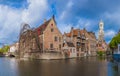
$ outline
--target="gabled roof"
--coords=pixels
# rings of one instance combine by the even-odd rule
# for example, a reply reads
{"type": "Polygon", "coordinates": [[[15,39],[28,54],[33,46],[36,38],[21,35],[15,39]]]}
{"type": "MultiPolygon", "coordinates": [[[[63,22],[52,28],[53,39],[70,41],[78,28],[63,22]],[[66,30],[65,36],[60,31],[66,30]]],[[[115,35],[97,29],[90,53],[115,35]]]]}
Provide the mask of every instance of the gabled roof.
{"type": "Polygon", "coordinates": [[[49,23],[51,19],[48,20],[41,25],[37,28],[34,30],[37,31],[40,35],[43,34],[43,30],[44,32],[49,23]]]}
{"type": "MultiPolygon", "coordinates": [[[[51,20],[52,19],[54,19],[54,15],[53,14],[52,18],[50,18],[50,19],[46,21],[37,28],[34,30],[37,31],[39,35],[43,34],[43,30],[44,32],[46,28],[51,20]]],[[[55,22],[56,24],[56,21],[54,20],[55,22]]]]}
{"type": "Polygon", "coordinates": [[[64,35],[68,37],[71,37],[71,33],[65,33],[64,35]]]}
{"type": "Polygon", "coordinates": [[[96,39],[96,37],[94,33],[92,32],[88,32],[91,37],[95,39],[96,39]]]}
{"type": "Polygon", "coordinates": [[[79,32],[81,36],[82,35],[85,33],[83,30],[77,29],[72,29],[74,30],[70,31],[70,33],[66,33],[64,34],[68,37],[71,37],[72,36],[72,32],[73,32],[73,36],[78,36],[79,32]]]}
{"type": "Polygon", "coordinates": [[[79,32],[81,37],[84,36],[87,38],[96,40],[96,37],[94,33],[92,32],[88,32],[85,28],[81,30],[79,29],[74,29],[69,32],[70,33],[65,33],[64,35],[68,37],[71,37],[72,36],[72,32],[73,32],[73,36],[78,36],[79,34],[79,32]]]}

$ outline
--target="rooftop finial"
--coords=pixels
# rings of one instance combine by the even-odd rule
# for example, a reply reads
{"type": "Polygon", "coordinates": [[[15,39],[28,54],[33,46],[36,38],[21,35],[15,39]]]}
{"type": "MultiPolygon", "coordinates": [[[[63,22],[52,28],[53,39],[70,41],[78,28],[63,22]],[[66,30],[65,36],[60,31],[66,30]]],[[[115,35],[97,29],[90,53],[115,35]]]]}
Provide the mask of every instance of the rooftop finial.
{"type": "Polygon", "coordinates": [[[55,18],[54,13],[52,17],[53,18],[55,18]]]}

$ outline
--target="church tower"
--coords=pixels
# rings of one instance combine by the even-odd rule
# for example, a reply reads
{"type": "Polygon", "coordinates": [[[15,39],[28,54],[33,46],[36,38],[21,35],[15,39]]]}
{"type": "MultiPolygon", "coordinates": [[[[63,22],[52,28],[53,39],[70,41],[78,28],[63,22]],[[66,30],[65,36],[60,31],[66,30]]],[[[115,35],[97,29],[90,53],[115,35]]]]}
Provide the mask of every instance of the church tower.
{"type": "Polygon", "coordinates": [[[99,27],[98,40],[99,42],[103,42],[104,40],[104,24],[102,20],[99,22],[99,27]]]}

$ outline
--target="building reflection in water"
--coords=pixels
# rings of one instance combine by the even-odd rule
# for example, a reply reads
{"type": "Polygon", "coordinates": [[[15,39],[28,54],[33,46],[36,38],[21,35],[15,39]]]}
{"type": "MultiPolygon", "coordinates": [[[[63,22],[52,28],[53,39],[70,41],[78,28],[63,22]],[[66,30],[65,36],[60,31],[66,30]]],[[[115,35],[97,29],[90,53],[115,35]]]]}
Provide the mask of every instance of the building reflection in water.
{"type": "Polygon", "coordinates": [[[87,57],[89,58],[72,59],[64,60],[42,60],[38,61],[40,60],[26,61],[21,61],[19,65],[19,68],[20,76],[107,76],[107,61],[105,60],[100,60],[94,57],[93,58],[87,57]]]}
{"type": "Polygon", "coordinates": [[[8,58],[0,58],[0,76],[120,76],[120,64],[119,62],[115,62],[107,61],[107,59],[105,58],[90,57],[86,57],[84,58],[69,59],[65,60],[19,60],[12,58],[14,59],[8,58]]]}

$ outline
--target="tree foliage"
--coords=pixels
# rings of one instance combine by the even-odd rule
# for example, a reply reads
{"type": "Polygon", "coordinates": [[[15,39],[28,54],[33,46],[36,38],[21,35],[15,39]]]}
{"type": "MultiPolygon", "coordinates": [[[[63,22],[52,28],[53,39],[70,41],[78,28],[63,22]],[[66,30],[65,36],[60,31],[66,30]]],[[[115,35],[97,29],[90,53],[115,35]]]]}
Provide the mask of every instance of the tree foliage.
{"type": "Polygon", "coordinates": [[[8,51],[10,47],[7,45],[5,46],[1,48],[0,47],[0,52],[3,53],[9,52],[8,51]]]}
{"type": "Polygon", "coordinates": [[[117,45],[120,44],[120,33],[119,33],[114,37],[113,37],[109,44],[109,45],[111,49],[115,49],[119,46],[117,45]]]}

